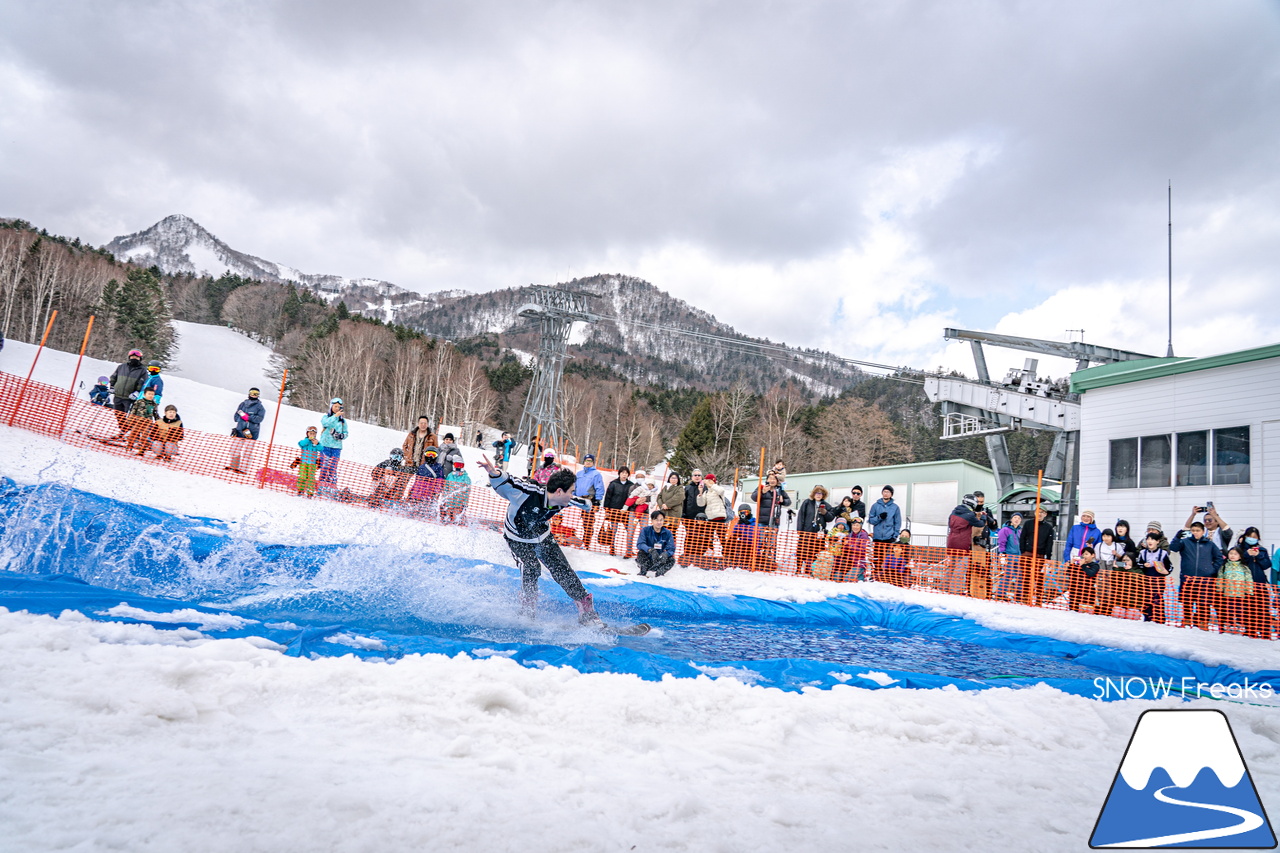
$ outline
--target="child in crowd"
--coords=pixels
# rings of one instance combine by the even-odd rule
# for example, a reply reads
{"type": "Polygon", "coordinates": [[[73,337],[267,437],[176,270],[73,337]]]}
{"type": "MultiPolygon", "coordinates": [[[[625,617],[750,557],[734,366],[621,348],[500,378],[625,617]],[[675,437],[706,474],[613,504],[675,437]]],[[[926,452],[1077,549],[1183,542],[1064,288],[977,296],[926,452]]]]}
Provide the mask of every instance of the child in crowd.
{"type": "Polygon", "coordinates": [[[182,422],[175,405],[169,403],[164,410],[164,416],[155,424],[152,449],[159,460],[169,461],[178,453],[178,443],[184,439],[184,430],[182,422]]]}
{"type": "Polygon", "coordinates": [[[95,384],[89,392],[89,398],[92,405],[101,406],[107,406],[110,400],[110,389],[107,376],[100,376],[95,384]]]}
{"type": "Polygon", "coordinates": [[[454,458],[451,464],[452,469],[446,476],[440,507],[440,519],[442,523],[463,523],[459,520],[467,508],[471,487],[471,480],[465,469],[465,462],[460,458],[454,458]]]}
{"type": "Polygon", "coordinates": [[[845,567],[841,565],[841,558],[844,552],[845,542],[848,536],[848,522],[841,516],[835,520],[827,534],[821,551],[815,556],[812,566],[812,575],[816,578],[824,580],[832,580],[838,572],[845,572],[845,567]]]}
{"type": "Polygon", "coordinates": [[[309,497],[314,497],[317,491],[316,474],[321,454],[321,446],[317,439],[318,429],[314,425],[307,429],[305,438],[297,442],[300,448],[299,465],[299,471],[297,483],[297,494],[309,497]]]}
{"type": "Polygon", "coordinates": [[[1125,546],[1117,541],[1115,531],[1109,527],[1101,531],[1099,543],[1095,546],[1096,556],[1100,569],[1097,581],[1099,600],[1099,606],[1096,612],[1109,616],[1116,602],[1116,584],[1114,575],[1118,560],[1125,552],[1125,546]]]}
{"type": "Polygon", "coordinates": [[[907,545],[900,541],[890,545],[883,566],[879,568],[880,579],[899,587],[910,588],[912,580],[910,569],[907,558],[907,545]]]}
{"type": "Polygon", "coordinates": [[[1001,527],[997,534],[997,565],[999,569],[999,580],[993,595],[998,599],[1020,600],[1022,595],[1021,536],[1022,513],[1014,512],[1007,523],[1001,527]]]}
{"type": "Polygon", "coordinates": [[[1086,543],[1071,560],[1071,585],[1069,597],[1071,610],[1082,612],[1087,604],[1090,612],[1096,612],[1098,608],[1098,600],[1096,582],[1100,567],[1094,546],[1086,543]]]}
{"type": "Polygon", "coordinates": [[[1253,574],[1243,560],[1243,553],[1239,546],[1232,546],[1227,550],[1226,559],[1218,574],[1217,583],[1224,612],[1221,627],[1222,632],[1244,635],[1249,632],[1245,615],[1246,603],[1254,594],[1253,574]]]}
{"type": "Polygon", "coordinates": [[[650,571],[654,572],[655,577],[660,577],[670,571],[674,564],[675,540],[670,530],[665,528],[665,514],[661,509],[652,511],[650,517],[651,523],[642,530],[638,538],[636,562],[639,569],[639,575],[643,577],[650,571]]]}
{"type": "Polygon", "coordinates": [[[154,388],[147,388],[139,398],[135,400],[130,410],[127,422],[127,435],[126,448],[131,452],[137,447],[137,455],[142,456],[148,447],[155,421],[157,408],[154,388]]]}
{"type": "Polygon", "coordinates": [[[1154,621],[1161,624],[1166,622],[1164,600],[1166,580],[1173,567],[1167,547],[1161,547],[1163,539],[1160,530],[1150,528],[1144,542],[1144,548],[1138,553],[1138,564],[1145,578],[1146,593],[1142,610],[1143,614],[1143,621],[1154,621]]]}
{"type": "Polygon", "coordinates": [[[434,445],[423,449],[422,463],[416,468],[416,478],[410,492],[409,501],[413,504],[412,513],[418,517],[426,517],[433,508],[442,488],[445,475],[443,468],[437,460],[439,450],[434,445]]]}
{"type": "Polygon", "coordinates": [[[412,472],[404,463],[403,451],[401,447],[394,447],[389,452],[389,458],[377,464],[371,471],[371,478],[374,484],[373,490],[368,499],[369,504],[374,507],[380,507],[387,501],[398,501],[403,498],[405,487],[412,472]]]}

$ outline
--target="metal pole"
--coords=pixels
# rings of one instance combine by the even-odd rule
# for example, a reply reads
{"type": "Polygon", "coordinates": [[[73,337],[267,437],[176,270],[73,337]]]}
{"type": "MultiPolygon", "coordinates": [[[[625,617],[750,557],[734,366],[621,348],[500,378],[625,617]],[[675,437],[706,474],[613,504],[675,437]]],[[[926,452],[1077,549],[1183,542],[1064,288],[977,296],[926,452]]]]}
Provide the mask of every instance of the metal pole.
{"type": "Polygon", "coordinates": [[[75,386],[89,338],[95,321],[95,315],[90,315],[77,362],[71,385],[68,392],[67,402],[62,416],[59,433],[61,434],[65,432],[67,418],[69,414],[69,410],[74,397],[75,386]]]}
{"type": "Polygon", "coordinates": [[[9,419],[7,425],[12,427],[22,403],[35,368],[57,316],[58,310],[54,309],[48,321],[28,374],[22,385],[19,395],[9,419]]]}
{"type": "Polygon", "coordinates": [[[279,415],[283,404],[283,397],[287,381],[288,370],[286,368],[283,374],[279,392],[277,410],[273,419],[273,427],[269,441],[267,455],[263,475],[259,477],[259,489],[264,488],[266,476],[265,472],[270,469],[270,463],[279,415]]]}
{"type": "Polygon", "coordinates": [[[1035,508],[1033,516],[1032,559],[1029,571],[1028,594],[1028,604],[1034,604],[1036,600],[1036,587],[1037,577],[1036,564],[1038,552],[1038,535],[1040,522],[1039,513],[1041,506],[1041,495],[1043,483],[1043,468],[1038,473],[1035,508]]]}
{"type": "Polygon", "coordinates": [[[1174,357],[1174,351],[1172,345],[1172,229],[1171,206],[1171,179],[1168,188],[1168,344],[1166,356],[1170,358],[1174,357]]]}

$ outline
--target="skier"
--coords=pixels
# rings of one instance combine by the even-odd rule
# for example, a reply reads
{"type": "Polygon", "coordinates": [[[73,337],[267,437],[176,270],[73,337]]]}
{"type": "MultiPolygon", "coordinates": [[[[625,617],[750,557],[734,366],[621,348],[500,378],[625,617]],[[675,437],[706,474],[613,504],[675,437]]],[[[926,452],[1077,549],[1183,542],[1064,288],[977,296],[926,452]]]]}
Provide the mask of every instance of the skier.
{"type": "Polygon", "coordinates": [[[316,472],[321,454],[321,446],[317,440],[318,429],[314,426],[308,426],[305,438],[299,441],[300,454],[297,461],[299,470],[297,482],[297,494],[309,497],[314,497],[317,489],[316,478],[316,472]]]}
{"type": "Polygon", "coordinates": [[[109,381],[107,376],[100,376],[90,392],[89,397],[91,404],[97,406],[108,406],[110,401],[110,388],[109,381]]]}
{"type": "Polygon", "coordinates": [[[160,374],[162,367],[158,361],[153,360],[148,363],[147,370],[147,376],[139,390],[140,395],[148,388],[154,388],[154,398],[158,406],[161,401],[164,388],[164,381],[160,374]]]}
{"type": "Polygon", "coordinates": [[[543,465],[534,472],[533,479],[540,484],[545,485],[547,481],[556,471],[561,470],[561,466],[556,463],[556,453],[554,449],[548,448],[543,453],[543,465]]]}
{"type": "Polygon", "coordinates": [[[142,456],[150,445],[151,436],[156,418],[157,406],[154,388],[147,388],[131,407],[127,422],[128,430],[126,449],[132,451],[137,447],[137,455],[142,456]]]}
{"type": "Polygon", "coordinates": [[[242,442],[257,440],[261,424],[265,418],[265,408],[259,399],[260,392],[257,387],[249,388],[248,397],[238,406],[234,416],[231,435],[238,440],[232,444],[230,463],[225,469],[236,473],[245,474],[241,467],[244,448],[242,442]]]}
{"type": "Polygon", "coordinates": [[[575,477],[571,471],[557,471],[544,487],[529,481],[512,477],[484,456],[480,464],[489,475],[491,487],[509,502],[504,522],[504,537],[522,574],[521,615],[532,619],[536,614],[541,566],[545,565],[553,578],[577,605],[579,623],[603,629],[604,624],[595,610],[592,594],[587,592],[558,545],[550,536],[550,520],[565,507],[572,504],[585,511],[591,509],[587,503],[574,497],[575,477]]]}
{"type": "Polygon", "coordinates": [[[393,447],[389,453],[389,458],[377,464],[371,472],[374,488],[368,499],[370,506],[379,507],[387,500],[399,501],[404,496],[404,489],[413,471],[404,464],[402,447],[393,447]]]}
{"type": "Polygon", "coordinates": [[[138,349],[129,350],[127,361],[117,366],[115,370],[108,380],[111,387],[112,397],[111,407],[115,410],[119,433],[108,440],[115,441],[124,438],[127,431],[127,418],[133,403],[139,398],[142,385],[147,377],[147,372],[141,363],[142,353],[138,349]]]}

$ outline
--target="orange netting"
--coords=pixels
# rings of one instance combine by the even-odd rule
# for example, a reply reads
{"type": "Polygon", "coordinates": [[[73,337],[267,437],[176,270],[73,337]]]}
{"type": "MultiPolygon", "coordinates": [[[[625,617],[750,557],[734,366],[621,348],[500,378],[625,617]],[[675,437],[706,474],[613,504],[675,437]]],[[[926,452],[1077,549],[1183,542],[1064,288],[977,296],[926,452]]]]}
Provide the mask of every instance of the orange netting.
{"type": "MultiPolygon", "coordinates": [[[[1172,624],[1273,639],[1278,631],[1275,585],[1210,578],[1165,579],[1128,571],[1103,570],[1091,578],[1078,566],[1029,556],[1009,557],[976,549],[970,552],[933,547],[848,540],[836,543],[822,535],[767,528],[732,528],[722,522],[670,519],[677,538],[677,562],[711,570],[731,568],[809,576],[834,582],[879,581],[910,589],[1172,624]]],[[[471,488],[341,459],[331,466],[300,464],[297,444],[273,445],[185,428],[181,438],[157,432],[155,423],[78,400],[65,390],[0,372],[0,417],[6,423],[77,446],[201,476],[293,494],[315,492],[317,497],[429,522],[500,527],[508,503],[489,489],[482,471],[471,488]]],[[[628,558],[644,522],[629,511],[597,509],[587,513],[570,508],[557,518],[552,530],[562,545],[628,558]]]]}

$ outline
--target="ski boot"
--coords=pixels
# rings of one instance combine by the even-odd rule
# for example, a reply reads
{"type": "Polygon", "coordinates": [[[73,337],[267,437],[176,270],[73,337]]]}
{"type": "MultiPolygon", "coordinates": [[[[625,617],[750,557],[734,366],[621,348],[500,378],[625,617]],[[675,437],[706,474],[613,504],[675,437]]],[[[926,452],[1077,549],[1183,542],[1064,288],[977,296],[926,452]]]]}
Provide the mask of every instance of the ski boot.
{"type": "Polygon", "coordinates": [[[593,603],[593,596],[589,592],[584,598],[577,601],[579,616],[579,624],[584,626],[598,628],[603,628],[604,624],[602,620],[595,610],[593,603]]]}

